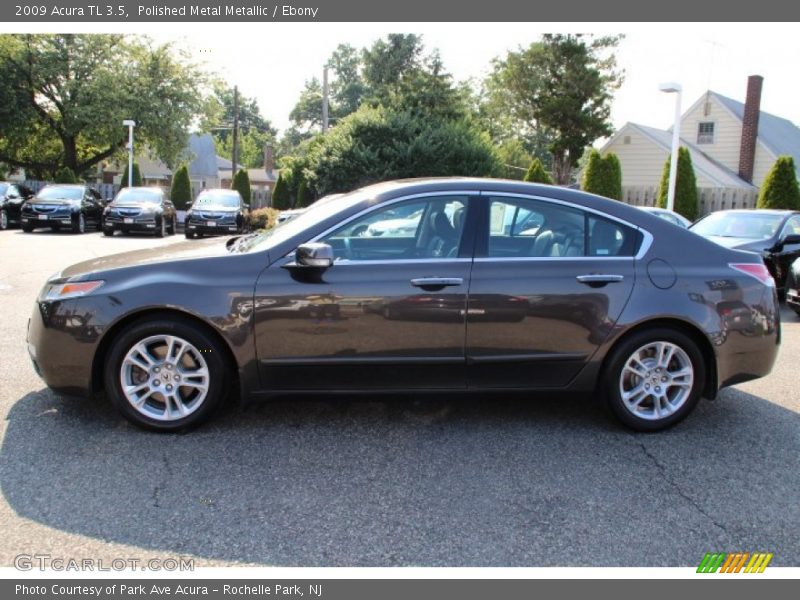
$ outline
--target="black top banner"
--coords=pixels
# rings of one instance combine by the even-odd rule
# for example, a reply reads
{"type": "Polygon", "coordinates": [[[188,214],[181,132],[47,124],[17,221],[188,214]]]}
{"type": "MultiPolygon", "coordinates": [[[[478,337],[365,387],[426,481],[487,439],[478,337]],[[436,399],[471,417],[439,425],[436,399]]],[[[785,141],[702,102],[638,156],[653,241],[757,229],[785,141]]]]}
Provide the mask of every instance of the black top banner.
{"type": "Polygon", "coordinates": [[[405,0],[398,2],[377,2],[373,0],[300,0],[276,3],[269,0],[244,0],[240,2],[163,0],[101,0],[95,3],[90,0],[58,0],[22,1],[0,4],[0,19],[4,22],[184,22],[528,22],[601,22],[722,21],[731,22],[744,21],[783,22],[800,20],[800,3],[791,3],[784,0],[761,0],[757,2],[706,0],[671,0],[667,2],[643,2],[639,0],[571,0],[567,2],[504,0],[405,0]]]}

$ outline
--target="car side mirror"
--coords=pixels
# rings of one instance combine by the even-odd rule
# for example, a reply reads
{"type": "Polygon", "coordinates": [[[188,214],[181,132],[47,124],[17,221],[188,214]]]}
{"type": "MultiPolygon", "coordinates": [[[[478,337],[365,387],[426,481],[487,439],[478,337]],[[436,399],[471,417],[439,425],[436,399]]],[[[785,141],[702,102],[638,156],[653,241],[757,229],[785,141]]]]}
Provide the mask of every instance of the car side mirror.
{"type": "Polygon", "coordinates": [[[800,234],[790,234],[781,239],[781,245],[791,245],[800,244],[800,234]]]}
{"type": "Polygon", "coordinates": [[[250,209],[250,205],[246,203],[242,205],[245,210],[249,210],[250,209]]]}
{"type": "Polygon", "coordinates": [[[331,267],[334,261],[334,253],[333,249],[329,244],[316,242],[300,245],[295,252],[295,261],[298,266],[321,268],[325,269],[331,267]]]}

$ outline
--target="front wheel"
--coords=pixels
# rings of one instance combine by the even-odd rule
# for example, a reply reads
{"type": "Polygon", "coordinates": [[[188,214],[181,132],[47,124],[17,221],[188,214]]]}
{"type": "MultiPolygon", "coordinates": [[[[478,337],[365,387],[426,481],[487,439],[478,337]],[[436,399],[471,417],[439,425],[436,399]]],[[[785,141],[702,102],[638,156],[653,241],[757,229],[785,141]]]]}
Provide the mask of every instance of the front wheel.
{"type": "Polygon", "coordinates": [[[4,210],[0,210],[0,230],[7,230],[9,226],[9,221],[7,213],[7,211],[3,209],[4,210]]]}
{"type": "Polygon", "coordinates": [[[83,213],[79,213],[77,219],[73,223],[72,228],[72,232],[74,233],[83,234],[86,230],[86,222],[85,217],[83,213]]]}
{"type": "Polygon", "coordinates": [[[220,405],[228,388],[229,373],[220,345],[202,328],[183,318],[171,318],[137,322],[122,332],[114,342],[107,360],[105,372],[105,388],[112,401],[126,419],[143,428],[166,432],[192,428],[209,418],[220,405]]]}
{"type": "Polygon", "coordinates": [[[162,238],[166,235],[166,223],[163,216],[156,225],[156,228],[154,233],[155,237],[162,238]]]}
{"type": "Polygon", "coordinates": [[[114,235],[114,231],[113,227],[105,227],[102,229],[104,236],[112,237],[114,235]]]}
{"type": "Polygon", "coordinates": [[[609,406],[621,422],[636,431],[657,431],[670,427],[685,418],[694,408],[698,402],[704,386],[706,369],[703,357],[696,343],[688,336],[679,331],[659,328],[638,332],[622,342],[613,351],[604,373],[604,385],[609,406]]]}

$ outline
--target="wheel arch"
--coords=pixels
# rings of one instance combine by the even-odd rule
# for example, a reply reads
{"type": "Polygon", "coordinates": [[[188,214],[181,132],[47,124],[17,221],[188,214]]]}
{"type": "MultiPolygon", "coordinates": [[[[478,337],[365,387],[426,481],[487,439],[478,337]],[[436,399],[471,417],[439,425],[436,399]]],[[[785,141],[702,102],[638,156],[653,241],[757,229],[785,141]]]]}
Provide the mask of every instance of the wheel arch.
{"type": "Polygon", "coordinates": [[[607,366],[617,347],[631,337],[647,329],[666,328],[676,329],[691,338],[696,344],[705,362],[706,371],[702,397],[711,399],[715,398],[718,391],[718,381],[716,355],[712,343],[701,329],[692,323],[676,318],[664,317],[641,322],[633,326],[615,339],[604,355],[599,373],[604,374],[607,366]]]}
{"type": "Polygon", "coordinates": [[[238,365],[232,349],[227,341],[212,324],[196,315],[186,311],[174,308],[152,307],[136,311],[126,315],[115,322],[105,333],[101,339],[93,359],[91,374],[91,390],[93,394],[104,390],[103,377],[106,360],[110,349],[113,342],[125,328],[138,321],[162,318],[178,317],[200,327],[217,341],[223,350],[225,361],[230,370],[230,375],[235,385],[231,387],[238,394],[239,386],[238,365]]]}

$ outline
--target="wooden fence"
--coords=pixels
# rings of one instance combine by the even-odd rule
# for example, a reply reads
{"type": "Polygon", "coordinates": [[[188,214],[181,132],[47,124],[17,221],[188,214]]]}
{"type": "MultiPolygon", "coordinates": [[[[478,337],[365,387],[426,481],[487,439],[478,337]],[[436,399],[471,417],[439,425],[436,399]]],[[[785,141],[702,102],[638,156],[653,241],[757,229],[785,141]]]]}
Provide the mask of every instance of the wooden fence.
{"type": "MultiPolygon", "coordinates": [[[[726,188],[698,188],[699,211],[698,216],[703,216],[711,212],[719,210],[741,208],[755,208],[758,194],[758,189],[726,188]]],[[[638,206],[653,206],[657,204],[658,186],[623,186],[623,199],[626,203],[638,206]]]]}

